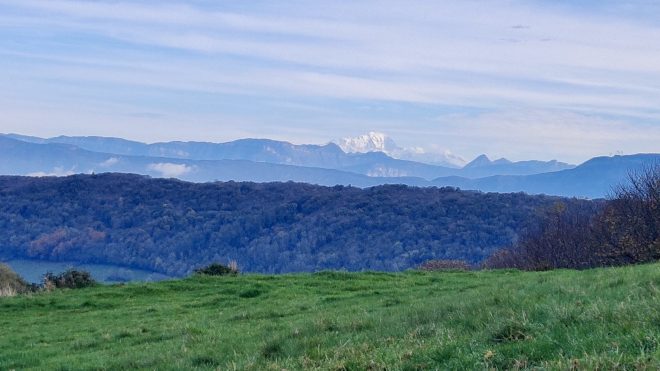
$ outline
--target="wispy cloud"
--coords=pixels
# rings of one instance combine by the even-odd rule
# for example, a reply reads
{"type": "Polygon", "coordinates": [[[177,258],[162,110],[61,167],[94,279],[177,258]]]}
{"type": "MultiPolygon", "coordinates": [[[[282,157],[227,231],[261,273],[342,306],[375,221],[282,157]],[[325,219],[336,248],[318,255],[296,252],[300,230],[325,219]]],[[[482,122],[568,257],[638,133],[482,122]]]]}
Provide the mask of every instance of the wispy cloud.
{"type": "Polygon", "coordinates": [[[72,175],[76,173],[75,169],[71,169],[67,170],[62,167],[56,167],[49,171],[42,171],[25,174],[26,176],[39,177],[60,177],[72,175]]]}
{"type": "Polygon", "coordinates": [[[152,1],[0,0],[0,65],[0,98],[23,103],[9,108],[2,123],[7,129],[41,135],[55,126],[80,128],[76,133],[106,134],[109,120],[117,131],[137,139],[154,140],[176,139],[182,130],[159,130],[159,125],[186,126],[189,139],[234,139],[229,136],[244,133],[248,136],[292,132],[292,140],[316,142],[333,139],[343,127],[354,131],[338,134],[343,137],[389,126],[406,135],[394,138],[409,146],[450,146],[453,151],[469,157],[488,148],[487,127],[515,125],[521,136],[501,137],[501,154],[511,157],[524,153],[516,148],[526,141],[536,148],[547,148],[546,156],[583,159],[596,150],[634,152],[649,149],[648,143],[626,133],[645,133],[643,140],[660,142],[656,128],[660,119],[660,15],[652,16],[641,0],[638,13],[631,6],[614,13],[615,1],[581,7],[550,1],[463,1],[459,2],[413,1],[308,2],[300,1],[223,4],[197,1],[152,1]],[[486,113],[476,122],[491,122],[479,131],[459,131],[445,120],[434,120],[451,112],[473,120],[475,111],[486,113]],[[70,123],[31,119],[35,107],[55,106],[70,123]],[[572,137],[552,137],[558,119],[565,134],[586,135],[595,124],[599,132],[580,139],[585,149],[562,150],[572,146],[572,137]],[[89,121],[90,109],[103,118],[96,125],[89,121]],[[362,108],[367,106],[380,107],[382,115],[362,108]],[[520,112],[545,112],[540,120],[537,114],[520,116],[520,112]],[[432,133],[438,142],[422,143],[432,133]],[[149,117],[138,117],[134,112],[149,112],[149,117]]]}
{"type": "Polygon", "coordinates": [[[152,171],[158,173],[161,177],[170,178],[177,178],[187,174],[194,170],[194,168],[185,164],[167,163],[152,163],[147,166],[147,170],[152,171]]]}
{"type": "Polygon", "coordinates": [[[111,167],[119,163],[120,160],[116,157],[111,157],[106,160],[100,163],[99,166],[104,168],[111,167]]]}
{"type": "Polygon", "coordinates": [[[457,151],[468,151],[469,147],[459,141],[461,137],[469,136],[480,143],[484,152],[497,157],[504,156],[520,159],[530,158],[550,160],[560,158],[568,161],[579,162],[586,158],[628,152],[627,146],[634,142],[635,152],[655,152],[659,151],[660,125],[648,124],[634,124],[613,118],[607,119],[563,111],[523,110],[513,110],[505,112],[488,113],[476,115],[450,115],[437,119],[445,129],[444,135],[453,140],[457,151]]]}

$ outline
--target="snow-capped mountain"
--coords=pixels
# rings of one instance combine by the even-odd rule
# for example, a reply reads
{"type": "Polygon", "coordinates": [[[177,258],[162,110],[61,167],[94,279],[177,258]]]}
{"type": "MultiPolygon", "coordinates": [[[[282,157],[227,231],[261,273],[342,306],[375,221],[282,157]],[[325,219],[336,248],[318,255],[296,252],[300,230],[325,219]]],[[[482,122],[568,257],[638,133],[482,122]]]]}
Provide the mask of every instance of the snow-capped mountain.
{"type": "Polygon", "coordinates": [[[373,131],[366,134],[355,137],[351,137],[343,138],[335,142],[345,153],[357,153],[382,152],[394,158],[398,159],[421,162],[436,165],[447,166],[456,168],[464,166],[468,161],[448,150],[438,151],[430,151],[421,147],[404,148],[397,145],[393,139],[383,133],[373,131]]]}
{"type": "Polygon", "coordinates": [[[344,152],[349,153],[383,152],[387,154],[401,150],[391,138],[382,133],[372,131],[366,134],[355,137],[342,138],[336,142],[344,152]]]}

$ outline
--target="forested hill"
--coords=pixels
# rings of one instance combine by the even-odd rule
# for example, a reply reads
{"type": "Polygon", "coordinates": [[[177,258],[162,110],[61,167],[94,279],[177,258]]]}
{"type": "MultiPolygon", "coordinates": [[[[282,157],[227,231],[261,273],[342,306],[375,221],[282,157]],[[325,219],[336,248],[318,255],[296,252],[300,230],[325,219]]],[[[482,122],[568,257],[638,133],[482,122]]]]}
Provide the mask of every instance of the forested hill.
{"type": "Polygon", "coordinates": [[[464,259],[477,263],[496,249],[511,243],[522,228],[535,219],[540,209],[550,207],[559,200],[567,202],[590,202],[521,194],[503,194],[462,191],[452,188],[418,188],[390,185],[364,189],[340,186],[326,187],[294,183],[191,183],[123,174],[78,175],[61,178],[0,177],[0,259],[24,258],[117,264],[177,275],[185,274],[195,267],[215,261],[225,262],[234,258],[243,271],[262,272],[312,271],[321,269],[376,270],[402,270],[434,258],[464,259]]]}

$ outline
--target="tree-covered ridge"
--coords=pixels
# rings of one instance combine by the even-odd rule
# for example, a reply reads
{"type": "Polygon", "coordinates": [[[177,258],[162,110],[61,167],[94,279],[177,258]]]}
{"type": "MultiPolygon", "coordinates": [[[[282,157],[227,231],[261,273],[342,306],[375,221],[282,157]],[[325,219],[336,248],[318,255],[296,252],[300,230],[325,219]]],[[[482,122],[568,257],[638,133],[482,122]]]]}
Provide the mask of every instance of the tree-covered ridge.
{"type": "MultiPolygon", "coordinates": [[[[326,187],[294,183],[192,183],[122,174],[96,175],[80,175],[59,178],[0,177],[0,258],[29,258],[117,264],[174,274],[188,273],[195,267],[215,261],[236,260],[242,271],[277,272],[310,271],[322,269],[375,270],[399,270],[408,268],[430,259],[461,259],[478,263],[495,250],[513,242],[520,231],[538,215],[537,210],[554,205],[559,199],[555,197],[461,191],[454,188],[418,188],[390,185],[364,189],[340,186],[326,187]]],[[[573,203],[586,203],[590,201],[568,200],[573,203]]]]}

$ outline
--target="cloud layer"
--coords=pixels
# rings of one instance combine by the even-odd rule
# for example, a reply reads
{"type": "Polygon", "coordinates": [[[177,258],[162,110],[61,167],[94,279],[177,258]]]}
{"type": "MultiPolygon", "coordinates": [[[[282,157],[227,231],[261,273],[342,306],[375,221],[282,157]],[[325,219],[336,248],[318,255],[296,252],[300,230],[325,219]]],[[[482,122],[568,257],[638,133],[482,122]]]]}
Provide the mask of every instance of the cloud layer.
{"type": "Polygon", "coordinates": [[[612,152],[658,151],[660,112],[660,13],[646,0],[623,8],[618,2],[567,2],[495,0],[458,2],[371,0],[348,2],[324,1],[248,2],[146,1],[0,0],[0,84],[0,107],[3,111],[2,130],[41,135],[72,134],[114,135],[150,141],[174,139],[228,140],[246,136],[265,136],[299,142],[320,142],[373,130],[386,131],[405,146],[449,148],[467,158],[489,150],[493,156],[557,158],[573,162],[612,152]]]}

